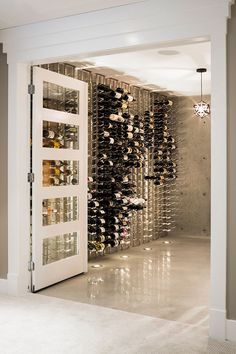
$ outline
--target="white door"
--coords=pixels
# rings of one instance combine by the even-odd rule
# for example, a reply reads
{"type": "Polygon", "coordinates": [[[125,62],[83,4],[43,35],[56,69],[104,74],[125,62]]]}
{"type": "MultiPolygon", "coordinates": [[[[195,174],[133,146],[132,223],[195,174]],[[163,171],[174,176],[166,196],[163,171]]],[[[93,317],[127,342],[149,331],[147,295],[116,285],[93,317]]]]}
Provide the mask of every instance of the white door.
{"type": "Polygon", "coordinates": [[[35,92],[33,96],[32,141],[32,171],[35,175],[32,190],[32,259],[34,266],[32,276],[33,292],[68,278],[87,271],[87,105],[87,83],[34,66],[33,71],[33,81],[35,88],[35,92]]]}

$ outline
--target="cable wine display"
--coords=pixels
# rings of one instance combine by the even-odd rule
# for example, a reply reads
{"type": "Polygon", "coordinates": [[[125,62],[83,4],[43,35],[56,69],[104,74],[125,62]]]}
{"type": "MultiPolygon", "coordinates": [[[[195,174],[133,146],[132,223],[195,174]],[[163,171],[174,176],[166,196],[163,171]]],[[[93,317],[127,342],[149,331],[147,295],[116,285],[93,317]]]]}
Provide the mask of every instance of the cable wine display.
{"type": "MultiPolygon", "coordinates": [[[[177,164],[176,143],[174,135],[174,129],[173,100],[161,94],[120,82],[86,70],[76,70],[72,65],[64,63],[46,65],[42,67],[88,82],[89,95],[89,124],[88,128],[89,142],[88,153],[89,157],[88,170],[88,248],[90,255],[99,254],[137,245],[164,236],[175,228],[174,213],[174,205],[170,198],[174,185],[174,181],[177,176],[177,164]]],[[[76,149],[78,132],[74,126],[60,124],[56,123],[49,125],[45,123],[43,129],[44,147],[76,149]]],[[[54,161],[52,165],[45,161],[44,170],[44,185],[77,184],[77,166],[72,166],[69,161],[54,161]]],[[[68,109],[76,109],[71,101],[68,109]]],[[[48,221],[44,218],[44,224],[48,221]]]]}

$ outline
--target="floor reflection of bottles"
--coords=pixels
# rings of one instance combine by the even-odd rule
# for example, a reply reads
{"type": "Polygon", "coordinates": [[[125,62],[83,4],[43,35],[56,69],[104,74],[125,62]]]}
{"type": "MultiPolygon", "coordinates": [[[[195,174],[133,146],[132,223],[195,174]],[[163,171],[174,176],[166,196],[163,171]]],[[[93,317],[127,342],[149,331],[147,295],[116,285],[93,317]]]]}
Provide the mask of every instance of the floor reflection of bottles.
{"type": "Polygon", "coordinates": [[[51,225],[61,223],[67,222],[74,221],[78,219],[78,197],[65,197],[63,198],[57,198],[47,199],[43,200],[42,207],[42,218],[43,226],[51,225]]]}
{"type": "Polygon", "coordinates": [[[43,265],[49,264],[72,256],[77,254],[77,237],[78,237],[76,232],[72,233],[70,233],[62,235],[44,239],[43,242],[43,265]]]}

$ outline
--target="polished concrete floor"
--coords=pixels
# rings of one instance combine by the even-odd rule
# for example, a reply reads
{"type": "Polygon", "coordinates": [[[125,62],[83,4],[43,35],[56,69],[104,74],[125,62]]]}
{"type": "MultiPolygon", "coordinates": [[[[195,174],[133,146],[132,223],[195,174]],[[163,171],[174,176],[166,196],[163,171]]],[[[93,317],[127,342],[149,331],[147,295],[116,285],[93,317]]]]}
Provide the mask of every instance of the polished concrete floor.
{"type": "Polygon", "coordinates": [[[43,290],[39,294],[85,303],[121,310],[163,319],[172,320],[201,327],[206,335],[208,328],[208,302],[209,280],[210,243],[208,238],[200,237],[179,237],[174,239],[169,237],[151,242],[141,246],[93,260],[89,264],[89,270],[87,274],[83,274],[43,290]],[[103,268],[92,268],[96,264],[100,264],[103,268]],[[168,240],[172,242],[169,244],[163,242],[168,240]]]}

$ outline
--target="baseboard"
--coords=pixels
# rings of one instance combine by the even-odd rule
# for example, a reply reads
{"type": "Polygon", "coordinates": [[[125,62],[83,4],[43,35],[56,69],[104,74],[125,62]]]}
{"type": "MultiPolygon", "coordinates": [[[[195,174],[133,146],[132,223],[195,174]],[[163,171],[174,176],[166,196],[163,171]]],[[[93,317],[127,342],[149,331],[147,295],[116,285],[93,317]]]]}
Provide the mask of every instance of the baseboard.
{"type": "Polygon", "coordinates": [[[226,339],[233,342],[236,342],[236,320],[227,320],[226,323],[226,339]]]}
{"type": "Polygon", "coordinates": [[[7,294],[8,292],[8,280],[6,279],[0,279],[0,294],[7,294]]]}
{"type": "Polygon", "coordinates": [[[209,311],[210,318],[209,319],[209,334],[211,338],[218,340],[224,341],[226,338],[226,312],[225,310],[221,310],[212,308],[209,311]]]}

